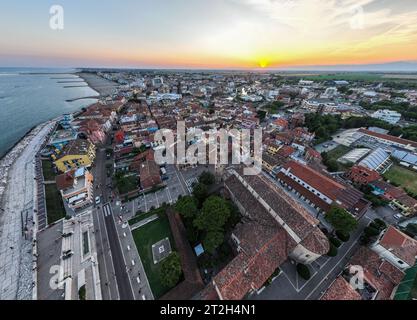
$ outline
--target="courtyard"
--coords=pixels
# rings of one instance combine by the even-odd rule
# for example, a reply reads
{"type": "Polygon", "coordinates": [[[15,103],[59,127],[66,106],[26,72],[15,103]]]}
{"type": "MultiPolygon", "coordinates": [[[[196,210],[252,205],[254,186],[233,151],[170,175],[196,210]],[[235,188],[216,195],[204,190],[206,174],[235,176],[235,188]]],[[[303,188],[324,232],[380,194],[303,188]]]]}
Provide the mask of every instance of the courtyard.
{"type": "Polygon", "coordinates": [[[171,289],[163,284],[160,278],[161,262],[155,264],[154,261],[153,246],[162,241],[166,244],[168,239],[171,247],[172,245],[172,250],[175,250],[174,243],[168,219],[165,213],[163,214],[159,214],[157,219],[146,224],[132,231],[132,233],[137,249],[141,259],[154,296],[157,300],[171,289]]]}

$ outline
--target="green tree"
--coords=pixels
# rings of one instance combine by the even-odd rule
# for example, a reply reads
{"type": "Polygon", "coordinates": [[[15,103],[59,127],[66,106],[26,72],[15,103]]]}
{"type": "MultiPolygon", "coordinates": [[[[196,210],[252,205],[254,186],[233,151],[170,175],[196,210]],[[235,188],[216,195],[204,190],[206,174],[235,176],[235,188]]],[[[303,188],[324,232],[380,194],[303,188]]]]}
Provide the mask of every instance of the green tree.
{"type": "Polygon", "coordinates": [[[228,220],[230,216],[230,209],[225,200],[217,196],[212,196],[204,202],[202,210],[200,214],[194,221],[194,225],[199,229],[206,232],[213,231],[222,231],[225,224],[228,220]]]}
{"type": "Polygon", "coordinates": [[[331,172],[337,172],[339,169],[339,165],[337,161],[338,160],[332,159],[328,159],[330,160],[323,161],[330,173],[331,172]]]}
{"type": "Polygon", "coordinates": [[[177,252],[172,252],[171,255],[162,262],[160,274],[161,280],[162,283],[168,287],[172,288],[173,287],[177,284],[180,279],[182,272],[179,256],[177,252]]]}
{"type": "Polygon", "coordinates": [[[325,218],[334,228],[337,231],[348,234],[353,231],[357,228],[358,224],[357,220],[349,213],[345,210],[339,207],[335,206],[333,206],[330,211],[326,214],[325,218]]]}
{"type": "Polygon", "coordinates": [[[211,254],[214,254],[216,249],[224,242],[224,236],[223,232],[219,231],[208,231],[203,240],[203,243],[205,250],[211,254]]]}
{"type": "Polygon", "coordinates": [[[178,200],[176,204],[175,203],[175,208],[180,214],[186,218],[192,219],[196,216],[198,212],[197,205],[195,198],[191,196],[185,196],[178,200]]]}
{"type": "Polygon", "coordinates": [[[414,237],[417,236],[417,224],[408,224],[406,228],[407,235],[408,233],[409,235],[414,237]]]}
{"type": "Polygon", "coordinates": [[[205,171],[200,175],[199,180],[199,182],[209,187],[215,183],[215,176],[211,173],[207,171],[205,171]]]}
{"type": "Polygon", "coordinates": [[[201,183],[199,183],[195,185],[193,189],[193,195],[196,199],[198,201],[198,205],[200,208],[206,199],[207,199],[208,195],[208,189],[206,185],[201,183]]]}

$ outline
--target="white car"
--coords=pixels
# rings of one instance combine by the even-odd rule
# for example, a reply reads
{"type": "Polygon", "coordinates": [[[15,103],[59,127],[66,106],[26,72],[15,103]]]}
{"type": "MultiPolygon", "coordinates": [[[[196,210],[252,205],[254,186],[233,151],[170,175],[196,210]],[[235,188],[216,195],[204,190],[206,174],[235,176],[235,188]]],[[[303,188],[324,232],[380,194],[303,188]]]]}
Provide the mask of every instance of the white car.
{"type": "Polygon", "coordinates": [[[393,217],[397,220],[399,220],[403,218],[403,215],[401,214],[395,214],[393,217]]]}
{"type": "Polygon", "coordinates": [[[97,196],[95,199],[95,201],[96,205],[100,204],[101,201],[100,196],[97,196]]]}

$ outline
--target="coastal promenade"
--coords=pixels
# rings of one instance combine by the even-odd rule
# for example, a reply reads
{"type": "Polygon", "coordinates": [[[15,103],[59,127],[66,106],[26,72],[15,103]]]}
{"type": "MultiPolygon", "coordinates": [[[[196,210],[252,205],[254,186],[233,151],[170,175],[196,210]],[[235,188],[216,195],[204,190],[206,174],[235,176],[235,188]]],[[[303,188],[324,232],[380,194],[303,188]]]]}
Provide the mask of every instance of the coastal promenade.
{"type": "Polygon", "coordinates": [[[0,300],[11,300],[15,299],[24,300],[32,299],[35,285],[34,276],[34,260],[33,251],[36,228],[36,218],[34,214],[36,200],[35,175],[35,157],[49,133],[54,127],[55,121],[49,121],[38,126],[29,133],[0,161],[0,300]]]}

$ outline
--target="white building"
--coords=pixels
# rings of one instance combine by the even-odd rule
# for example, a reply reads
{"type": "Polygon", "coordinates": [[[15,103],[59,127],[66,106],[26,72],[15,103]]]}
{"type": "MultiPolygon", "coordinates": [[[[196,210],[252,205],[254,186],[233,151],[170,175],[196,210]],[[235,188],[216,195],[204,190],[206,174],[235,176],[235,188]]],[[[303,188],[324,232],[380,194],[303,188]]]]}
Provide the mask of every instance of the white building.
{"type": "Polygon", "coordinates": [[[389,123],[392,124],[397,124],[401,119],[401,114],[395,111],[385,109],[383,110],[378,110],[370,116],[373,118],[379,119],[389,123]]]}
{"type": "Polygon", "coordinates": [[[415,265],[416,260],[417,256],[417,240],[415,240],[393,227],[391,225],[380,237],[372,246],[371,249],[375,252],[382,258],[388,261],[395,266],[402,270],[405,270],[415,265]]]}

